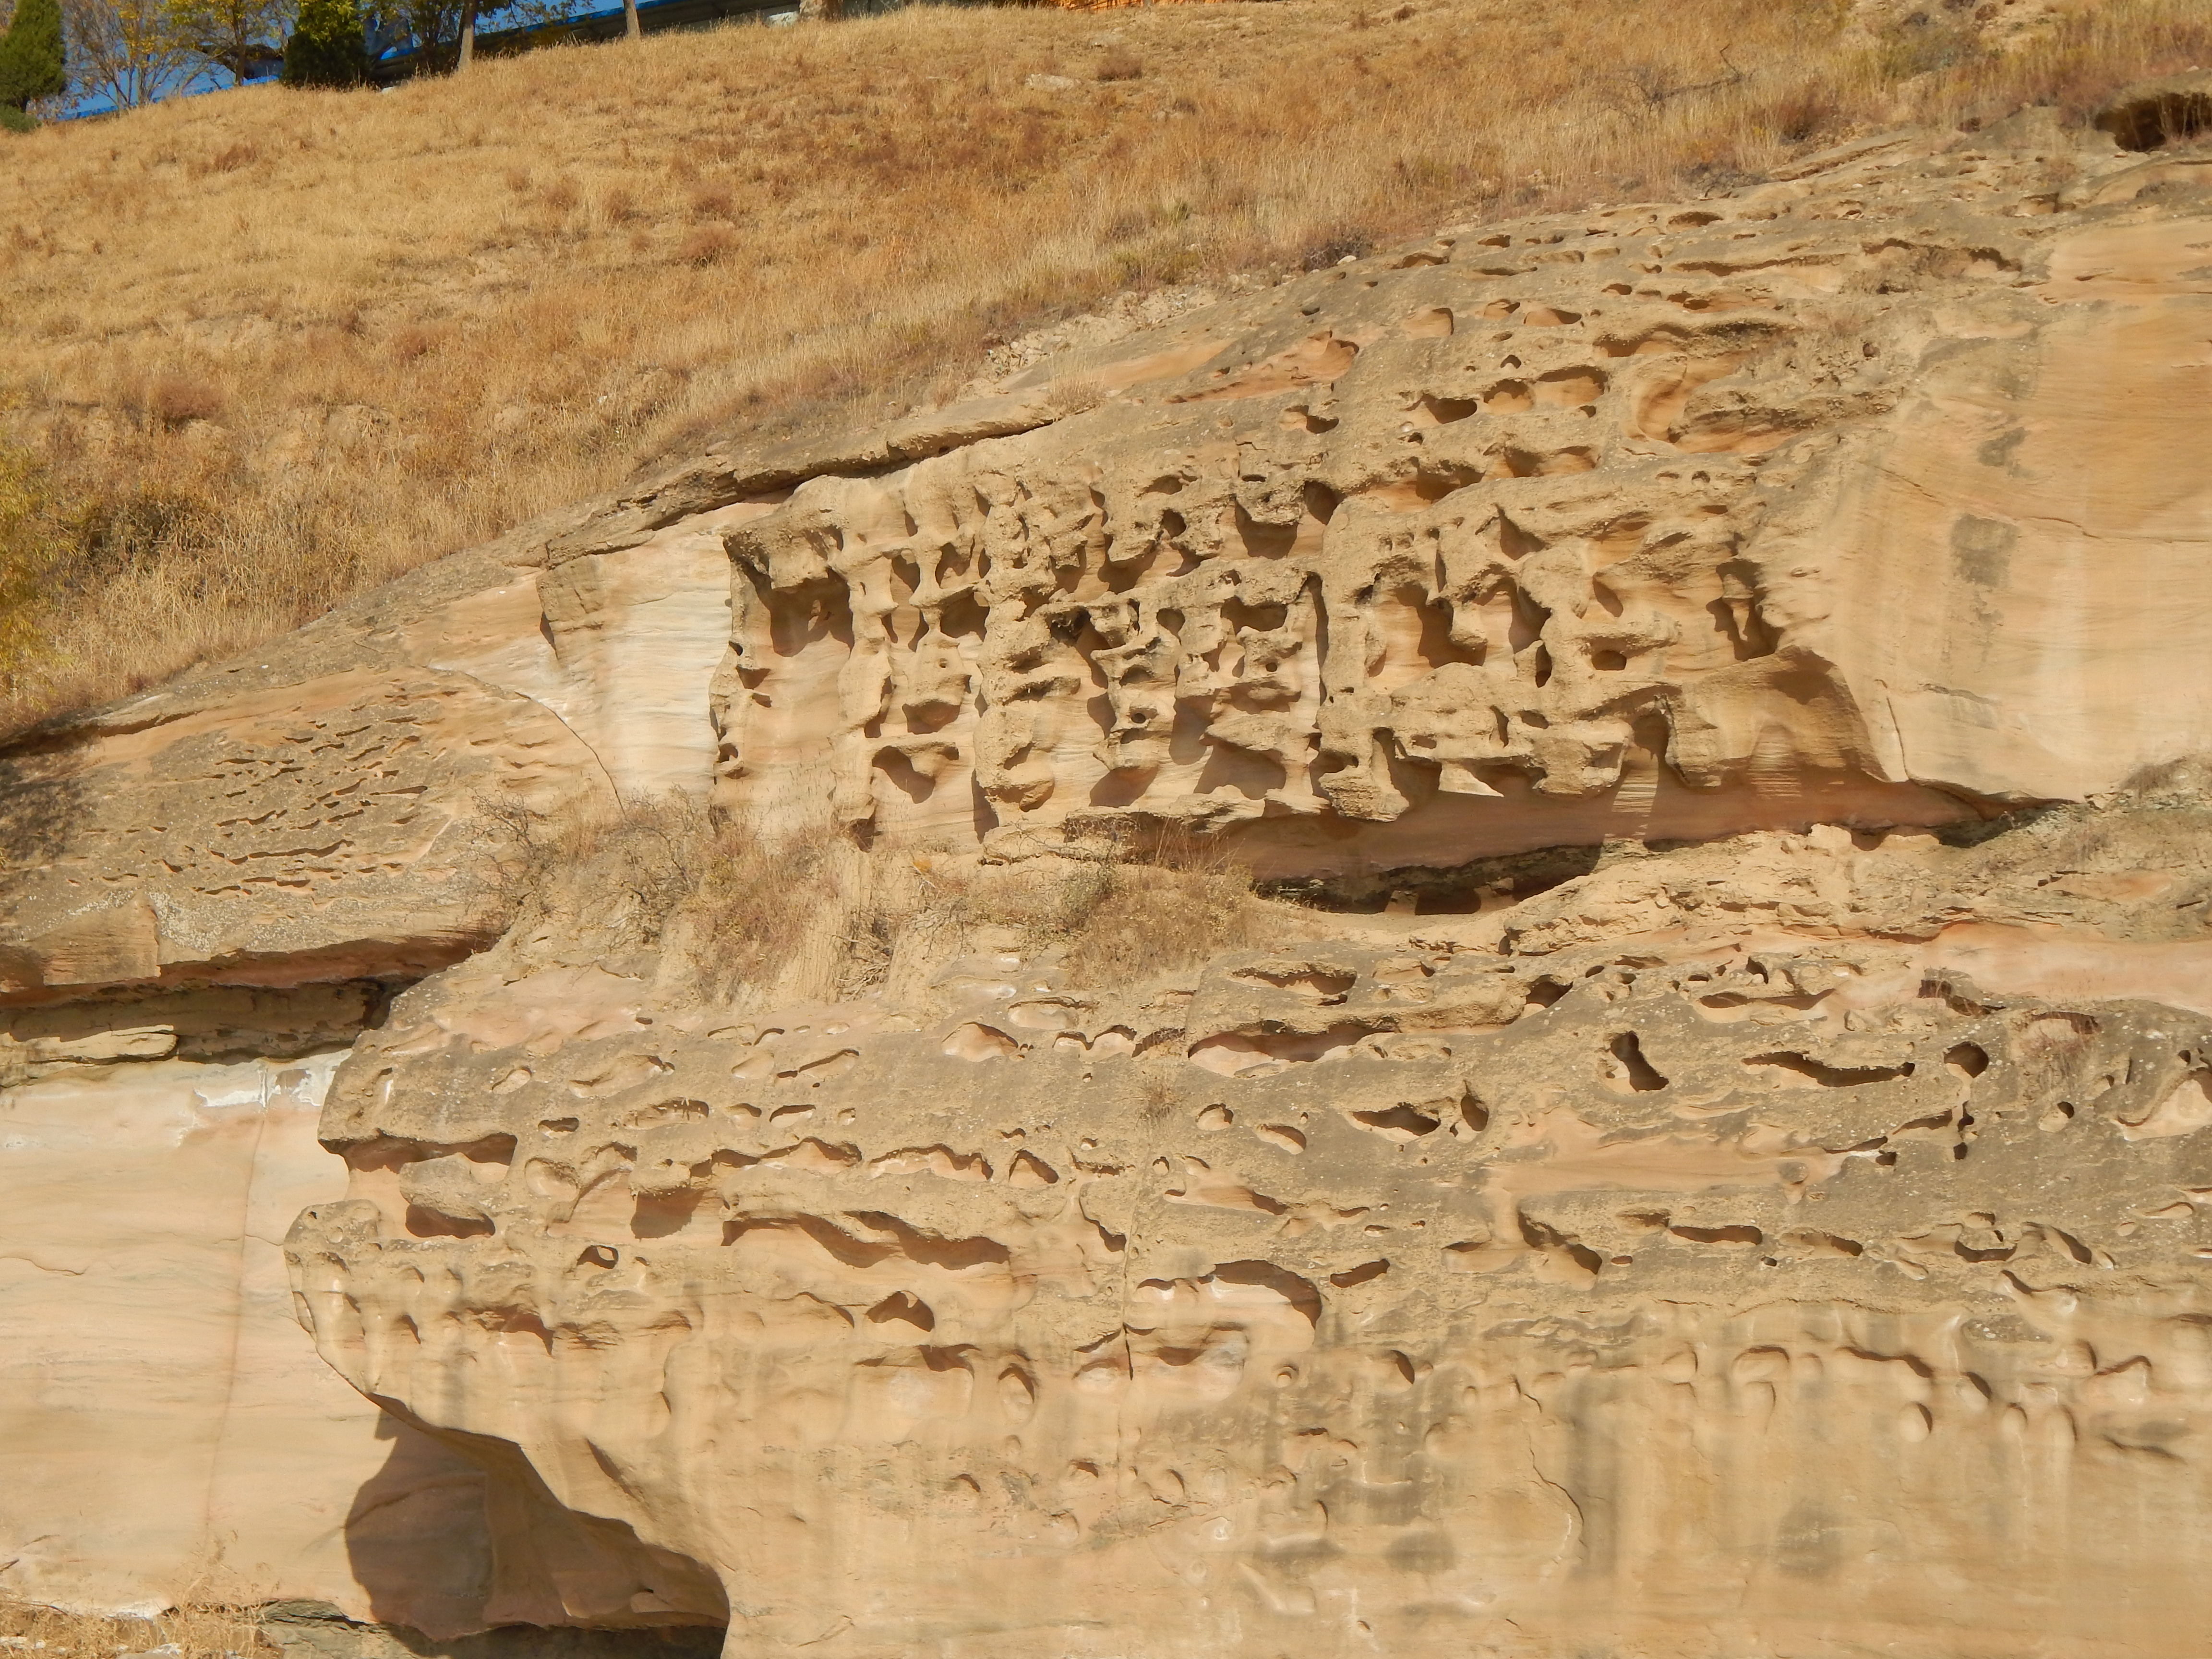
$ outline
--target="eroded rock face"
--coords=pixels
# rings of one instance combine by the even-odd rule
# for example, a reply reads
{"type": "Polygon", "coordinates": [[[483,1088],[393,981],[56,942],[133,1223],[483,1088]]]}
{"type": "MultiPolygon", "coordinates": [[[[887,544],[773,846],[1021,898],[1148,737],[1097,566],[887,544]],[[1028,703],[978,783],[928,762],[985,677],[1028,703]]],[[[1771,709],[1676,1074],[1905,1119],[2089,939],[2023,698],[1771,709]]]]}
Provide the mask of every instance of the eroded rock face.
{"type": "Polygon", "coordinates": [[[156,1611],[187,1598],[303,1599],[438,1637],[559,1613],[541,1586],[577,1522],[532,1520],[544,1504],[524,1474],[487,1468],[337,1382],[297,1326],[278,1243],[301,1205],[343,1193],[344,1168],[316,1142],[316,1120],[331,1072],[398,988],[495,939],[506,921],[488,803],[553,811],[635,789],[706,789],[712,745],[705,690],[727,634],[727,566],[717,538],[692,530],[550,573],[502,547],[447,562],[254,656],[19,743],[0,762],[6,867],[0,945],[0,1323],[11,1335],[0,1360],[0,1593],[76,1606],[156,1611]]]}
{"type": "MultiPolygon", "coordinates": [[[[1175,326],[1026,375],[1041,403],[1095,406],[944,454],[808,478],[728,537],[738,569],[735,652],[718,701],[726,799],[769,819],[830,792],[841,819],[896,840],[1032,850],[1161,820],[1226,833],[1267,875],[1447,863],[1563,842],[1703,836],[1816,820],[1936,823],[1970,814],[1966,803],[2084,797],[2208,740],[2197,641],[2208,490],[2189,408],[2205,392],[2206,219],[2148,211],[2124,199],[2059,214],[2048,156],[1999,145],[1935,157],[1901,138],[1861,146],[1837,166],[1702,204],[1631,208],[1479,229],[1189,315],[1175,326]]],[[[2126,199],[2148,180],[2125,174],[2087,193],[2126,199]]]]}
{"type": "Polygon", "coordinates": [[[545,813],[636,792],[705,791],[713,739],[704,723],[707,678],[726,647],[727,574],[711,515],[627,551],[543,569],[543,552],[500,544],[415,574],[258,653],[20,740],[0,760],[8,930],[0,941],[0,998],[40,1002],[117,986],[252,985],[419,976],[496,939],[505,920],[483,831],[490,803],[545,813]]]}
{"type": "MultiPolygon", "coordinates": [[[[1048,362],[988,396],[830,446],[715,455],[426,572],[270,649],[18,744],[3,987],[12,1121],[118,1113],[177,1066],[329,1067],[319,1135],[334,1164],[285,1243],[300,1316],[323,1356],[422,1458],[351,1492],[369,1410],[288,1476],[295,1505],[344,1512],[347,1554],[257,1581],[422,1627],[728,1626],[730,1652],[1356,1655],[1441,1642],[1487,1655],[2194,1653],[2203,1620],[2212,986],[2205,781],[2179,758],[2207,750],[2203,446],[2211,228],[2194,160],[2080,153],[2027,118],[1986,135],[1873,138],[1729,197],[1457,230],[1048,362]],[[623,883],[507,857],[516,815],[575,816],[672,789],[778,837],[814,833],[842,882],[788,969],[729,990],[710,930],[640,931],[623,883]],[[887,908],[895,889],[1077,877],[1170,829],[1279,883],[1209,960],[1161,921],[1155,958],[1113,974],[975,912],[887,908]],[[410,1557],[362,1519],[421,1475],[410,1557]],[[254,997],[293,998],[282,1042],[254,997]]],[[[114,1544],[40,1556],[40,1592],[119,1599],[114,1544]]],[[[45,1398],[22,1409],[22,1444],[76,1421],[45,1398]]],[[[17,1184],[104,1178],[51,1158],[17,1184]]]]}
{"type": "Polygon", "coordinates": [[[2139,807],[2107,822],[2100,845],[2024,828],[1978,850],[1830,831],[1621,861],[1487,915],[1335,917],[1336,935],[1227,956],[1186,980],[1112,993],[1068,983],[1047,958],[949,959],[927,998],[790,1008],[767,1017],[649,1006],[643,984],[513,943],[409,994],[347,1065],[323,1123],[356,1172],[349,1199],[304,1214],[289,1244],[321,1350],[360,1387],[446,1426],[516,1446],[564,1503],[712,1572],[719,1588],[665,1565],[571,1617],[714,1616],[727,1595],[731,1650],[1326,1653],[1447,1639],[1500,1652],[1709,1652],[1717,1607],[1748,1644],[1805,1652],[2185,1651],[2206,1610],[2191,1560],[2207,1520],[2203,1194],[2212,1188],[2212,945],[2166,921],[2212,890],[2201,811],[2139,807]],[[2018,983],[2073,956],[2162,974],[2172,1001],[2040,994],[2018,983]]]}

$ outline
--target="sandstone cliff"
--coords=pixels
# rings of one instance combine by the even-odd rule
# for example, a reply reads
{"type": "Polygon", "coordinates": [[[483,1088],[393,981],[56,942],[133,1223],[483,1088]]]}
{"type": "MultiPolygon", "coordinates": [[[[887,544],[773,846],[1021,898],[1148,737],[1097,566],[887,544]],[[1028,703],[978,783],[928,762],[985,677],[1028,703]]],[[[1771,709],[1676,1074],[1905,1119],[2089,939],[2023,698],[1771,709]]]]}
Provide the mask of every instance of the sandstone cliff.
{"type": "Polygon", "coordinates": [[[2212,803],[2208,803],[2212,220],[2203,152],[2086,148],[2033,113],[1978,134],[1869,138],[1711,199],[1463,228],[1048,360],[978,398],[826,448],[723,452],[423,572],[259,653],[35,735],[9,753],[4,1303],[45,1346],[13,1350],[0,1586],[56,1598],[161,1600],[217,1554],[242,1585],[443,1635],[500,1624],[728,1627],[728,1652],[1358,1655],[1440,1641],[1481,1654],[2181,1655],[2206,1620],[2212,1165],[2212,803]],[[299,1204],[283,1251],[299,1319],[352,1405],[270,1317],[276,1210],[299,1204]],[[161,1539],[106,1533],[135,1480],[160,1493],[161,1539]]]}

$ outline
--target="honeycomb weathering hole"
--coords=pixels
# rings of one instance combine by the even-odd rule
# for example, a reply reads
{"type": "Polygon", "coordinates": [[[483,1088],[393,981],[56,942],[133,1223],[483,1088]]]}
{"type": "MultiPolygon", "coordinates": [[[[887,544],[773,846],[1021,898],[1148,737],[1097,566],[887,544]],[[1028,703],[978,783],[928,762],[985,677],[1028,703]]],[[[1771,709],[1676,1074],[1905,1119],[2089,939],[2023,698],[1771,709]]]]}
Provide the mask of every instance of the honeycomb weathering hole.
{"type": "Polygon", "coordinates": [[[1396,1140],[1411,1140],[1428,1135],[1439,1128],[1441,1120],[1412,1105],[1403,1103],[1383,1109],[1352,1111],[1350,1115],[1358,1125],[1396,1140]]]}
{"type": "Polygon", "coordinates": [[[989,1025],[971,1022],[959,1027],[946,1038],[942,1052],[949,1057],[976,1062],[1013,1057],[1020,1053],[1020,1044],[1006,1033],[989,1025]]]}
{"type": "Polygon", "coordinates": [[[2212,81],[2200,87],[2158,89],[2108,107],[2096,119],[2096,126],[2111,134],[2122,149],[2140,153],[2157,149],[2172,143],[2190,141],[2212,130],[2212,81]]]}
{"type": "Polygon", "coordinates": [[[1623,1092],[1651,1092],[1665,1088],[1669,1081],[1644,1057],[1638,1036],[1633,1031],[1618,1033],[1607,1046],[1613,1062],[1607,1079],[1610,1086],[1623,1092]]]}

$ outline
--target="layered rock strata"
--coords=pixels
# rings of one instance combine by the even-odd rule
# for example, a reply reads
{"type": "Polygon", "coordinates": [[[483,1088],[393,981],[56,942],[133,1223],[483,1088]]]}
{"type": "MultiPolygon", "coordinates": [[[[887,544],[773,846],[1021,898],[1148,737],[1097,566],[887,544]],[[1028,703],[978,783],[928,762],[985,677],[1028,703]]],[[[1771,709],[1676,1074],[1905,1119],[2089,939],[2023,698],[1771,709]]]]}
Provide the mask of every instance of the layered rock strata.
{"type": "MultiPolygon", "coordinates": [[[[197,1156],[230,1088],[319,1119],[331,1170],[285,1241],[298,1313],[320,1353],[425,1461],[416,1539],[477,1537],[439,1577],[373,1550],[360,1443],[299,1460],[293,1496],[343,1514],[347,1555],[262,1582],[402,1625],[719,1627],[731,1652],[1354,1655],[1441,1641],[1480,1654],[2180,1655],[2201,1628],[2212,1106],[2212,900],[2203,653],[2212,238],[2201,157],[2089,149],[2027,116],[1972,137],[1875,137],[1713,199],[1463,228],[1051,360],[990,395],[835,445],[715,455],[412,578],[265,651],[17,744],[1,969],[13,1127],[142,1115],[145,1135],[197,1156]],[[793,960],[775,965],[551,823],[696,825],[699,801],[835,882],[793,960]],[[1098,972],[1080,903],[1006,908],[1007,896],[1146,891],[1150,945],[1098,972]],[[1221,928],[1192,847],[1272,884],[1221,928]]],[[[19,1460],[66,1543],[0,1585],[117,1599],[124,1553],[50,1497],[84,1476],[36,1454],[19,1460]]],[[[45,1358],[146,1351],[158,1326],[143,1293],[45,1358]]],[[[106,1224],[58,1202],[9,1225],[52,1253],[106,1224]]],[[[24,1407],[21,1444],[76,1420],[44,1396],[24,1407]]],[[[22,1183],[105,1179],[63,1158],[22,1183]]]]}

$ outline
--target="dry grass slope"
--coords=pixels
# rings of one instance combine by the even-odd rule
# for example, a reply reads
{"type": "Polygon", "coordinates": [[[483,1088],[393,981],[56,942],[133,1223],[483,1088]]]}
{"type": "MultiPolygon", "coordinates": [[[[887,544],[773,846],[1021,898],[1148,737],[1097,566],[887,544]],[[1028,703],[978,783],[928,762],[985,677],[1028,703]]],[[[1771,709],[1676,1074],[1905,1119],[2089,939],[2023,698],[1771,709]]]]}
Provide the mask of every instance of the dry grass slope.
{"type": "Polygon", "coordinates": [[[2057,25],[2014,51],[1987,50],[1966,23],[1868,30],[1834,0],[1293,0],[1113,13],[926,9],[826,27],[742,29],[540,53],[380,95],[246,89],[13,141],[0,186],[0,289],[9,349],[0,362],[0,428],[33,494],[8,520],[0,560],[44,559],[44,656],[0,689],[4,725],[117,695],[287,629],[356,590],[604,486],[711,428],[831,424],[950,392],[995,340],[1135,288],[1272,276],[1473,213],[1694,191],[1871,126],[2057,102],[2077,115],[2113,84],[2212,58],[2212,25],[2200,0],[2067,0],[2057,25]]]}

